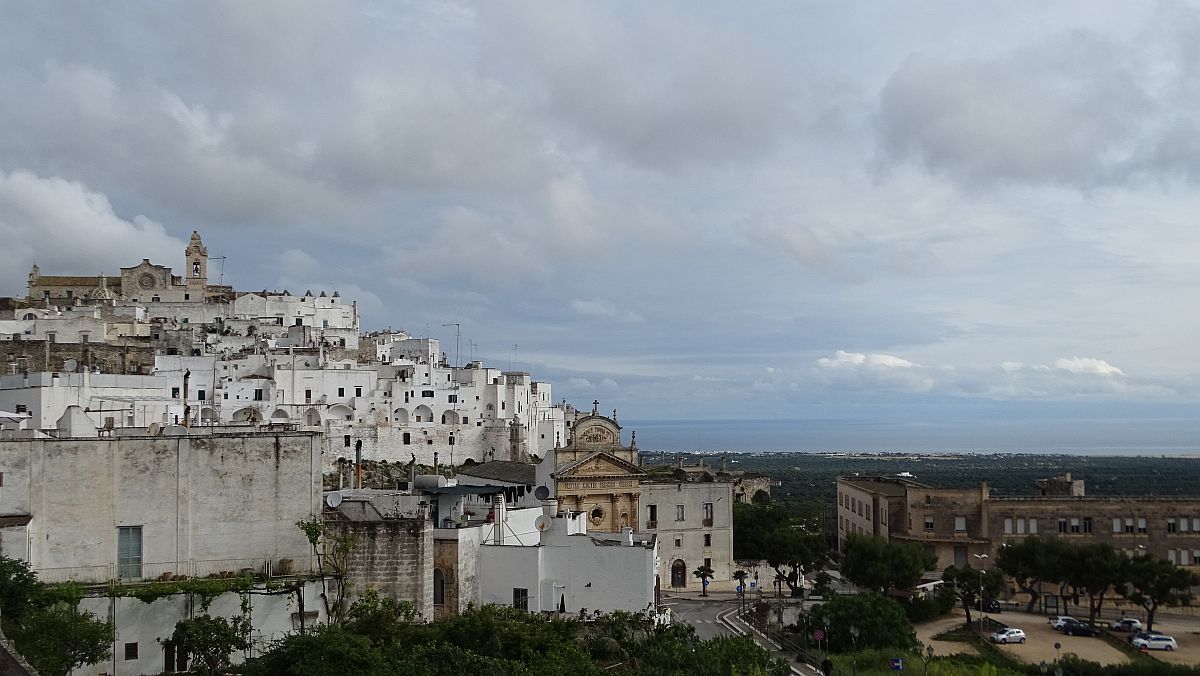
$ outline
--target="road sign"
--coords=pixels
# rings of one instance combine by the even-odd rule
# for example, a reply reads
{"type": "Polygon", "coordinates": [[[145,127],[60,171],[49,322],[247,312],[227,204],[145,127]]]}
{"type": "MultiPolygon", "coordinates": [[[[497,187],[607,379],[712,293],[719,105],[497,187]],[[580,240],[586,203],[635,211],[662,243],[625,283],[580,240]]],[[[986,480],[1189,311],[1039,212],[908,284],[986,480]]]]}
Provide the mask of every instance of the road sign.
{"type": "Polygon", "coordinates": [[[902,658],[891,658],[891,670],[896,671],[902,671],[904,667],[903,660],[902,658]]]}
{"type": "Polygon", "coordinates": [[[815,629],[813,633],[813,637],[814,641],[822,641],[826,639],[825,632],[821,629],[815,629]]]}
{"type": "Polygon", "coordinates": [[[752,592],[753,591],[757,589],[757,581],[750,581],[749,584],[749,588],[752,592]]]}
{"type": "Polygon", "coordinates": [[[736,592],[740,594],[744,592],[744,588],[741,584],[736,587],[736,592]]]}

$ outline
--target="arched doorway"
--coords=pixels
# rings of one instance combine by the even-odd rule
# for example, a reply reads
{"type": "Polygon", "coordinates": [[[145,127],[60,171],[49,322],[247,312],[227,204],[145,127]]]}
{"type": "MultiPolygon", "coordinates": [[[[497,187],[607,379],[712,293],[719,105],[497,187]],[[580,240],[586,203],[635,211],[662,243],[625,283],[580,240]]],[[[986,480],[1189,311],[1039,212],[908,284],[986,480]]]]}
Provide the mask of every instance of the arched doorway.
{"type": "Polygon", "coordinates": [[[671,567],[671,586],[674,588],[682,588],[686,587],[687,577],[687,568],[686,563],[682,560],[675,560],[671,567]]]}

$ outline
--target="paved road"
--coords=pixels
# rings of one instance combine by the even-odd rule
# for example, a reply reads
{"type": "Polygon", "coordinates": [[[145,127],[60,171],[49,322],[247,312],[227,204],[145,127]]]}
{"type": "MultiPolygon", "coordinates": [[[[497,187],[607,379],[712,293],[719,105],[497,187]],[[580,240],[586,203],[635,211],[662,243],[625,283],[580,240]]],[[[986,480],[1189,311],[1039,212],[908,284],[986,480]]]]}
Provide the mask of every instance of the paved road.
{"type": "Polygon", "coordinates": [[[664,601],[666,605],[670,606],[676,621],[689,624],[695,628],[698,636],[706,640],[720,636],[731,635],[734,633],[716,618],[718,614],[729,609],[739,607],[739,603],[735,600],[721,599],[711,599],[705,600],[686,598],[675,598],[664,601]]]}

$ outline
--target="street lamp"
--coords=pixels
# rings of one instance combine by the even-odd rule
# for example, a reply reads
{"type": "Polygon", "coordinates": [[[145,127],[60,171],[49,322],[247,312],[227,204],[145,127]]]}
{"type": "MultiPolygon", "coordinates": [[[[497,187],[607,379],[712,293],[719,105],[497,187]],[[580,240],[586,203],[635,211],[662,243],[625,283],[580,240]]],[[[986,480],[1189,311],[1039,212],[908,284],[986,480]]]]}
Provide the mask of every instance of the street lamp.
{"type": "Polygon", "coordinates": [[[852,626],[848,628],[852,639],[853,650],[852,657],[852,666],[853,674],[857,675],[857,639],[860,633],[859,627],[852,626]]]}
{"type": "Polygon", "coordinates": [[[980,612],[980,628],[981,634],[984,630],[985,606],[983,595],[983,572],[984,560],[989,558],[988,554],[975,554],[974,556],[979,562],[979,592],[978,601],[980,612]]]}

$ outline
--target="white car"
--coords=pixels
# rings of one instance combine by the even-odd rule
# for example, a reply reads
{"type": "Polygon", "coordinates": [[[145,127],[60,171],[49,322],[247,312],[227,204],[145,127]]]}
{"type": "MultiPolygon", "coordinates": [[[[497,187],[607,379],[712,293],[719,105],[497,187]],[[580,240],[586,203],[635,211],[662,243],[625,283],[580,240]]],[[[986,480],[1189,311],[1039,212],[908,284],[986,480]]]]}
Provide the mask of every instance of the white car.
{"type": "Polygon", "coordinates": [[[1049,618],[1049,622],[1053,629],[1061,631],[1066,624],[1070,622],[1076,622],[1077,620],[1070,616],[1060,615],[1058,616],[1052,616],[1049,618]]]}
{"type": "Polygon", "coordinates": [[[1026,636],[1023,630],[1016,628],[1003,629],[991,634],[990,638],[993,643],[1005,644],[1012,643],[1019,643],[1023,644],[1026,640],[1026,636]]]}
{"type": "Polygon", "coordinates": [[[1178,647],[1176,640],[1173,637],[1165,635],[1150,635],[1143,637],[1135,638],[1132,642],[1133,646],[1140,649],[1145,648],[1152,650],[1159,650],[1172,651],[1178,647]]]}
{"type": "Polygon", "coordinates": [[[1143,630],[1143,625],[1139,620],[1131,618],[1124,618],[1112,621],[1109,625],[1110,630],[1128,632],[1137,632],[1143,630]]]}

